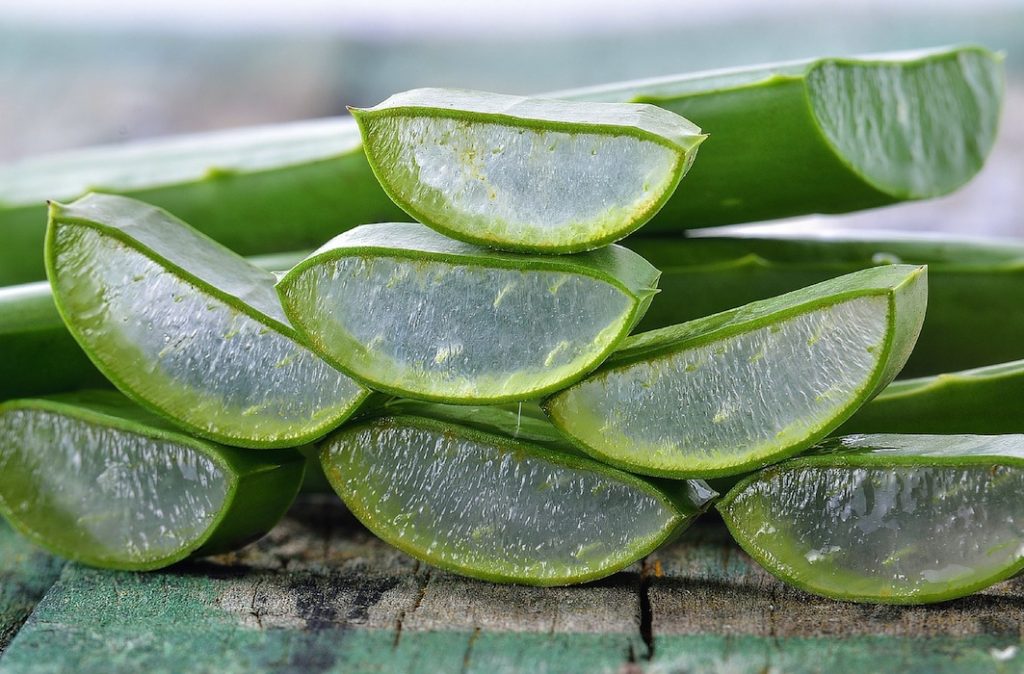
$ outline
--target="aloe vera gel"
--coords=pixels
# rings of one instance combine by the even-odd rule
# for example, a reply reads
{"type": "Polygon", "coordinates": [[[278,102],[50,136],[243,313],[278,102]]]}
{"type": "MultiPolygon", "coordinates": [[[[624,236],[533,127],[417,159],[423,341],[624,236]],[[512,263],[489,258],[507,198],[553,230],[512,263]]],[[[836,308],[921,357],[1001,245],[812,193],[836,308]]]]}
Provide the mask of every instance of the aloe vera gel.
{"type": "Polygon", "coordinates": [[[717,506],[739,544],[769,571],[786,581],[811,592],[841,599],[886,603],[925,603],[963,596],[1011,576],[1024,568],[1024,521],[1019,504],[1024,484],[1024,436],[851,435],[829,441],[811,454],[768,468],[738,483],[717,506]]]}
{"type": "Polygon", "coordinates": [[[287,316],[317,353],[374,389],[402,396],[448,402],[498,402],[530,399],[563,387],[597,366],[643,315],[655,290],[659,272],[637,255],[617,245],[570,256],[546,256],[499,253],[448,239],[419,224],[396,223],[363,226],[342,234],[292,269],[277,285],[287,316]]]}
{"type": "Polygon", "coordinates": [[[347,425],[324,440],[321,457],[326,475],[352,512],[377,535],[419,559],[464,574],[494,581],[546,585],[582,582],[608,575],[638,559],[687,526],[715,494],[701,481],[659,485],[576,455],[546,422],[498,408],[457,407],[407,402],[389,406],[381,416],[347,425]]]}
{"type": "Polygon", "coordinates": [[[695,125],[672,112],[650,105],[623,103],[593,103],[525,98],[473,91],[445,89],[418,89],[398,94],[370,109],[352,111],[362,131],[368,161],[387,193],[418,221],[456,239],[507,250],[564,253],[591,249],[621,238],[642,225],[662,207],[689,168],[704,137],[695,125]]]}
{"type": "Polygon", "coordinates": [[[830,432],[893,379],[908,358],[924,317],[927,293],[925,269],[896,264],[846,275],[788,294],[668,328],[631,337],[600,369],[579,383],[549,398],[544,406],[552,421],[585,451],[602,460],[641,473],[671,477],[733,475],[801,451],[830,432]]]}
{"type": "Polygon", "coordinates": [[[42,398],[16,400],[0,404],[0,511],[18,529],[35,542],[63,557],[106,568],[144,570],[160,568],[189,557],[221,552],[247,544],[270,529],[289,507],[301,483],[305,463],[300,455],[289,450],[251,451],[231,448],[191,437],[113,391],[93,391],[42,398]]]}
{"type": "Polygon", "coordinates": [[[277,278],[240,258],[162,210],[128,198],[93,194],[68,205],[52,205],[47,245],[47,266],[56,304],[72,334],[102,373],[130,397],[195,433],[225,443],[256,447],[296,446],[321,436],[347,418],[369,393],[365,389],[315,355],[297,339],[272,288],[277,278]]]}

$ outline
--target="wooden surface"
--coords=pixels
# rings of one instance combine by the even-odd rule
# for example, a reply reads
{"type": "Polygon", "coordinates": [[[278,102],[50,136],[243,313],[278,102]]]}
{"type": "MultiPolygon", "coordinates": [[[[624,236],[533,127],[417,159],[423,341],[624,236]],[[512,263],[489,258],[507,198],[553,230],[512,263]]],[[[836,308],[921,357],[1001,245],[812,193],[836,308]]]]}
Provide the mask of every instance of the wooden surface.
{"type": "Polygon", "coordinates": [[[34,549],[0,525],[0,672],[425,672],[623,672],[829,672],[1007,672],[1024,670],[1024,652],[1019,651],[1024,623],[1024,580],[1010,581],[974,597],[937,606],[910,608],[850,605],[815,598],[783,586],[751,562],[712,520],[698,526],[680,541],[607,580],[581,587],[546,589],[495,585],[461,578],[424,566],[371,537],[331,496],[307,496],[267,538],[239,553],[184,564],[163,572],[140,574],[100,571],[58,561],[34,549]]]}

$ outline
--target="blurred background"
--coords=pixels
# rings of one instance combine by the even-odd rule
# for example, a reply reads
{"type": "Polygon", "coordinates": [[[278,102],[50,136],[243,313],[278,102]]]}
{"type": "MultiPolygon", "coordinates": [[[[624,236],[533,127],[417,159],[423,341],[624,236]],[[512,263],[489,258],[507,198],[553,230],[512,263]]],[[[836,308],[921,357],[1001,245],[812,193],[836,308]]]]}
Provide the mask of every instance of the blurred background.
{"type": "Polygon", "coordinates": [[[933,202],[909,204],[835,218],[804,218],[782,224],[789,229],[890,228],[1024,237],[1024,2],[1014,0],[863,0],[856,2],[809,0],[682,2],[675,0],[562,0],[521,0],[499,3],[464,0],[375,0],[371,2],[232,0],[150,0],[138,4],[114,0],[37,0],[0,4],[0,163],[44,152],[156,136],[345,114],[345,105],[373,105],[394,92],[418,86],[457,86],[511,93],[537,93],[613,81],[803,57],[843,55],[973,42],[1005,52],[1008,82],[1000,135],[987,168],[958,194],[933,202]]]}

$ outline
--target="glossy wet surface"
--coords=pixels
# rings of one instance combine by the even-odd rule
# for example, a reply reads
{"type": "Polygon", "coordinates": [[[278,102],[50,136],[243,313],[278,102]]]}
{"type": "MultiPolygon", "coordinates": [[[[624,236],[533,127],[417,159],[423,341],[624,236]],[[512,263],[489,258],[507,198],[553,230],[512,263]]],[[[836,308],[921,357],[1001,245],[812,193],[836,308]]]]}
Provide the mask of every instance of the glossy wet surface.
{"type": "Polygon", "coordinates": [[[61,300],[96,357],[132,394],[206,432],[265,441],[280,440],[307,434],[319,426],[324,430],[363,394],[359,386],[301,345],[175,275],[137,251],[91,228],[67,226],[57,229],[58,288],[61,300]]]}
{"type": "Polygon", "coordinates": [[[94,562],[105,560],[134,564],[161,559],[193,544],[213,523],[230,488],[223,470],[213,461],[190,447],[94,424],[50,411],[13,409],[0,415],[0,498],[20,524],[68,554],[80,556],[94,562]]]}

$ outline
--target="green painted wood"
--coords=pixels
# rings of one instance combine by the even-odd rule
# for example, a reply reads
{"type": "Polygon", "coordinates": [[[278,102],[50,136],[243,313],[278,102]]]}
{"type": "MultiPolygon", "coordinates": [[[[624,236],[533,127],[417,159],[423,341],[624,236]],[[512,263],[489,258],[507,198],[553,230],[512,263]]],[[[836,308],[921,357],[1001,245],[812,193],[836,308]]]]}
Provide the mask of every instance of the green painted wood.
{"type": "Polygon", "coordinates": [[[672,673],[715,671],[730,672],[1010,672],[1024,670],[1024,655],[1019,651],[1024,623],[1024,582],[1010,581],[966,600],[930,607],[859,606],[820,599],[786,588],[752,562],[729,539],[722,526],[709,518],[679,541],[607,580],[583,587],[541,588],[489,584],[430,569],[375,539],[330,496],[309,496],[266,538],[243,551],[148,574],[109,572],[68,565],[0,659],[0,673],[115,672],[418,672],[672,673]]]}
{"type": "Polygon", "coordinates": [[[57,578],[63,565],[62,561],[33,546],[20,536],[4,521],[0,518],[0,653],[6,648],[36,604],[57,578]]]}

